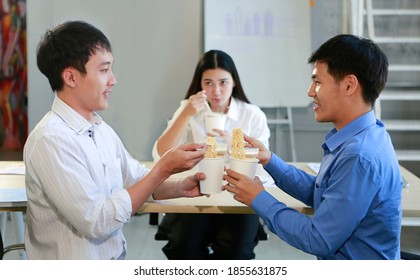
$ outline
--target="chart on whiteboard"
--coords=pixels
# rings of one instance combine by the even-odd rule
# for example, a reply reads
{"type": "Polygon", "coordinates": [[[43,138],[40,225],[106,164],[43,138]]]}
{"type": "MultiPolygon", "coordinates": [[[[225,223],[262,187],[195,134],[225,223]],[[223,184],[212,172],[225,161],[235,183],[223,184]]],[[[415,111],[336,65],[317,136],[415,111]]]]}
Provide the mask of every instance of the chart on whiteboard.
{"type": "Polygon", "coordinates": [[[253,103],[263,107],[300,106],[307,106],[311,101],[307,96],[307,90],[309,86],[311,73],[311,67],[307,64],[307,60],[311,53],[310,10],[309,1],[302,1],[286,0],[282,1],[270,0],[206,0],[204,7],[204,45],[205,51],[212,49],[220,49],[232,56],[238,69],[239,74],[246,93],[253,103]]]}

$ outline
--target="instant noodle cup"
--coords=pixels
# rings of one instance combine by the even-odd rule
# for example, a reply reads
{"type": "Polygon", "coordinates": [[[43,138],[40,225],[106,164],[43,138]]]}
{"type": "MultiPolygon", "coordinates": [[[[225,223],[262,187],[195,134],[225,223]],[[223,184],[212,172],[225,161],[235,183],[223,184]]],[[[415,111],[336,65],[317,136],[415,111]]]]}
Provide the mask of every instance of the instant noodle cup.
{"type": "Polygon", "coordinates": [[[215,158],[206,158],[202,159],[199,163],[199,171],[206,175],[206,179],[200,181],[200,192],[204,194],[213,194],[222,192],[222,188],[224,171],[224,164],[225,162],[224,157],[217,157],[215,158]]]}

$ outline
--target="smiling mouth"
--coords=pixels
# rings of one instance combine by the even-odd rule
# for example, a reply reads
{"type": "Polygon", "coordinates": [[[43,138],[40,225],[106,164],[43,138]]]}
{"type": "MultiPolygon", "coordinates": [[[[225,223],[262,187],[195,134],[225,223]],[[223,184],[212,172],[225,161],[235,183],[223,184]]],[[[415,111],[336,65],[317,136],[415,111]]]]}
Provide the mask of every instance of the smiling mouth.
{"type": "Polygon", "coordinates": [[[320,107],[319,103],[314,100],[312,100],[313,106],[313,110],[315,110],[319,108],[320,107]]]}

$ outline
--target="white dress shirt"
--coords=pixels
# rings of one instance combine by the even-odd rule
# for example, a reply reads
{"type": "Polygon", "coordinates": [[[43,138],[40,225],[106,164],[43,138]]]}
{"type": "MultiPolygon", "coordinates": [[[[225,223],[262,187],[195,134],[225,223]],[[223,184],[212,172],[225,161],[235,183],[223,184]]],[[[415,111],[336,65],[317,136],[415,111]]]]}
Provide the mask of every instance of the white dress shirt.
{"type": "Polygon", "coordinates": [[[131,218],[132,204],[129,195],[125,188],[131,186],[150,170],[131,157],[112,128],[108,125],[95,113],[95,124],[90,123],[56,96],[53,103],[51,111],[47,113],[30,134],[24,148],[24,160],[26,168],[26,184],[28,203],[26,219],[25,246],[29,259],[117,259],[125,254],[126,244],[122,228],[131,218]]]}
{"type": "MultiPolygon", "coordinates": [[[[232,128],[241,128],[244,133],[259,140],[268,148],[269,144],[270,131],[267,124],[267,118],[265,114],[258,106],[238,100],[232,97],[228,112],[224,130],[226,131],[228,139],[231,139],[232,135],[232,128]]],[[[180,140],[179,144],[192,143],[204,143],[207,136],[205,129],[205,112],[207,111],[203,110],[196,115],[190,118],[187,127],[180,140]]],[[[168,123],[167,130],[183,110],[187,104],[188,100],[183,99],[180,103],[180,107],[175,112],[172,118],[168,123]]],[[[155,142],[152,153],[153,159],[156,160],[160,158],[157,151],[156,142],[155,142]]]]}

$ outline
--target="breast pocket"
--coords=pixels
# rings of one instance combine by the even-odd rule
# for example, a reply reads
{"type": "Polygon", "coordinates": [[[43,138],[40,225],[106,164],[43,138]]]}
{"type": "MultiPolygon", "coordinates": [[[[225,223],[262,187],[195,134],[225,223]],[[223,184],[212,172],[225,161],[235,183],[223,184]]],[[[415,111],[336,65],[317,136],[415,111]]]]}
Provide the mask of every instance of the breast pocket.
{"type": "Polygon", "coordinates": [[[109,192],[112,193],[116,190],[119,190],[123,188],[123,182],[121,168],[121,159],[119,158],[108,164],[105,168],[105,172],[108,184],[109,192]]]}

